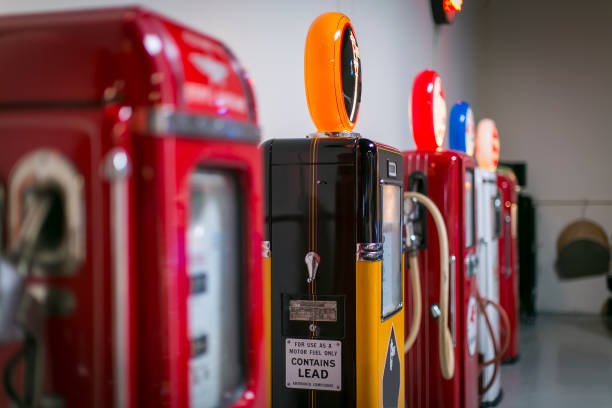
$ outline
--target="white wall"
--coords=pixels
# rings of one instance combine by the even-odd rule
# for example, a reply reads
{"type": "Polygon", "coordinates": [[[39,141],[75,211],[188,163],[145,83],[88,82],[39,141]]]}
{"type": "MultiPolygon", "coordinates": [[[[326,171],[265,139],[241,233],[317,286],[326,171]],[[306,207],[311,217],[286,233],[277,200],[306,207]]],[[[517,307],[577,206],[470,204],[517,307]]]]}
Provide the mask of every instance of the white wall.
{"type": "MultiPolygon", "coordinates": [[[[612,111],[609,97],[612,93],[612,64],[611,39],[612,3],[607,0],[590,0],[586,2],[550,0],[469,0],[464,3],[464,10],[450,26],[436,27],[432,21],[429,0],[257,0],[174,0],[145,0],[144,5],[223,40],[233,49],[254,79],[264,138],[300,137],[314,130],[307,109],[303,85],[303,52],[306,33],[311,21],[321,12],[337,10],[346,13],[353,21],[360,47],[364,74],[362,107],[356,130],[366,136],[405,150],[414,146],[407,117],[412,80],[417,71],[427,68],[436,69],[442,76],[449,106],[460,97],[472,102],[477,118],[489,116],[496,120],[500,131],[502,160],[527,160],[529,189],[536,199],[612,199],[612,159],[612,111]]],[[[538,254],[538,306],[540,310],[594,312],[599,310],[607,294],[602,278],[560,283],[554,271],[555,241],[562,227],[583,212],[581,207],[541,207],[537,208],[538,254]]],[[[120,0],[0,0],[0,13],[125,4],[120,0]]],[[[585,214],[601,223],[607,231],[612,232],[612,207],[590,207],[585,214]]]]}
{"type": "MultiPolygon", "coordinates": [[[[612,29],[612,3],[608,0],[570,1],[548,0],[517,0],[510,2],[498,0],[485,0],[477,7],[480,24],[479,65],[478,117],[490,116],[496,120],[500,134],[502,160],[525,160],[528,164],[528,190],[536,200],[565,199],[612,199],[612,105],[609,98],[612,93],[612,29]]],[[[608,233],[612,232],[612,207],[592,207],[572,206],[558,207],[539,205],[536,210],[538,259],[537,264],[538,283],[537,306],[541,311],[598,312],[608,295],[603,277],[568,282],[559,280],[554,269],[557,237],[564,226],[583,214],[601,224],[608,233]]]]}
{"type": "MultiPolygon", "coordinates": [[[[255,88],[264,138],[301,137],[314,131],[306,105],[303,76],[303,54],[306,34],[311,21],[324,11],[342,11],[352,19],[360,47],[364,77],[361,110],[356,130],[367,137],[404,149],[414,146],[408,120],[408,107],[412,81],[415,74],[426,68],[436,68],[442,76],[449,106],[459,97],[474,101],[476,94],[476,31],[470,2],[466,2],[466,10],[451,26],[435,28],[431,14],[429,0],[312,0],[302,1],[280,0],[218,0],[214,1],[162,0],[144,0],[144,5],[223,40],[232,48],[255,81],[255,88]]],[[[127,1],[71,0],[0,0],[0,13],[125,4],[127,1]]]]}

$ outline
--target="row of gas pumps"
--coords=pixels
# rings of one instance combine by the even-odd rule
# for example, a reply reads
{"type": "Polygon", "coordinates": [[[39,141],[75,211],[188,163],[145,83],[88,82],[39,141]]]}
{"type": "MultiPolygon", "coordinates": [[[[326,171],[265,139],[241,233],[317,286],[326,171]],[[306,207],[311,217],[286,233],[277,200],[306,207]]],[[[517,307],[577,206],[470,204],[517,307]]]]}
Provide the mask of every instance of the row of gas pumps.
{"type": "Polygon", "coordinates": [[[5,72],[0,89],[0,239],[0,315],[1,406],[34,407],[446,407],[468,408],[497,405],[502,395],[499,363],[518,358],[517,329],[516,181],[510,171],[497,169],[499,138],[493,121],[484,118],[477,126],[468,103],[457,102],[448,116],[441,78],[432,70],[423,71],[414,79],[410,115],[416,150],[400,151],[353,132],[361,100],[361,59],[354,29],[346,15],[326,12],[313,22],[307,34],[304,63],[307,103],[317,132],[269,140],[261,145],[250,80],[226,45],[139,7],[16,16],[0,18],[0,64],[5,72]],[[449,150],[442,148],[449,123],[449,150]]]}

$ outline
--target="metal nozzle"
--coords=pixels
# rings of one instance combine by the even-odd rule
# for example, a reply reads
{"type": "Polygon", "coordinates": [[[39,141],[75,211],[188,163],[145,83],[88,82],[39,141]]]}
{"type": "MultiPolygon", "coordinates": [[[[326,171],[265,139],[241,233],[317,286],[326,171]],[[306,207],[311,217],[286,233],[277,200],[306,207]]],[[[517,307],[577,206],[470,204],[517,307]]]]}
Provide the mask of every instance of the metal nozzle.
{"type": "Polygon", "coordinates": [[[420,214],[419,207],[417,199],[413,198],[405,198],[403,204],[403,212],[405,235],[405,244],[408,250],[416,250],[421,243],[422,238],[415,230],[415,222],[419,220],[420,214]]]}

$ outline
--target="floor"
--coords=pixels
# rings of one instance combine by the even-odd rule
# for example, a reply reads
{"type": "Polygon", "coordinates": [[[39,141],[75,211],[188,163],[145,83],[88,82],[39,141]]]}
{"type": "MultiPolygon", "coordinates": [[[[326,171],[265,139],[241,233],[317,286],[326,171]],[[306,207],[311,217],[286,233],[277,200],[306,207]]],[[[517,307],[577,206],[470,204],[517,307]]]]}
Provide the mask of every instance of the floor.
{"type": "Polygon", "coordinates": [[[600,316],[539,315],[532,326],[521,326],[520,341],[520,360],[512,365],[504,365],[502,369],[502,380],[504,397],[498,408],[520,408],[543,407],[566,408],[612,408],[612,330],[606,329],[606,324],[600,316]]]}

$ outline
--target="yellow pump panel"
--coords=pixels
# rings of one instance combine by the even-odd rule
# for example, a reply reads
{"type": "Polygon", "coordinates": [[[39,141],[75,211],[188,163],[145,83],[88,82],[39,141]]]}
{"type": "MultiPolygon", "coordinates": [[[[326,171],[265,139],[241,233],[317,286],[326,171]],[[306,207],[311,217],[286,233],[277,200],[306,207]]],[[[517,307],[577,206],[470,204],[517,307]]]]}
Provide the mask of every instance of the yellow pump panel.
{"type": "Polygon", "coordinates": [[[383,376],[387,359],[388,345],[393,328],[400,364],[400,374],[398,408],[404,408],[404,308],[384,320],[381,319],[382,267],[382,261],[356,261],[356,296],[359,300],[356,305],[356,356],[357,408],[383,407],[383,376]]]}

